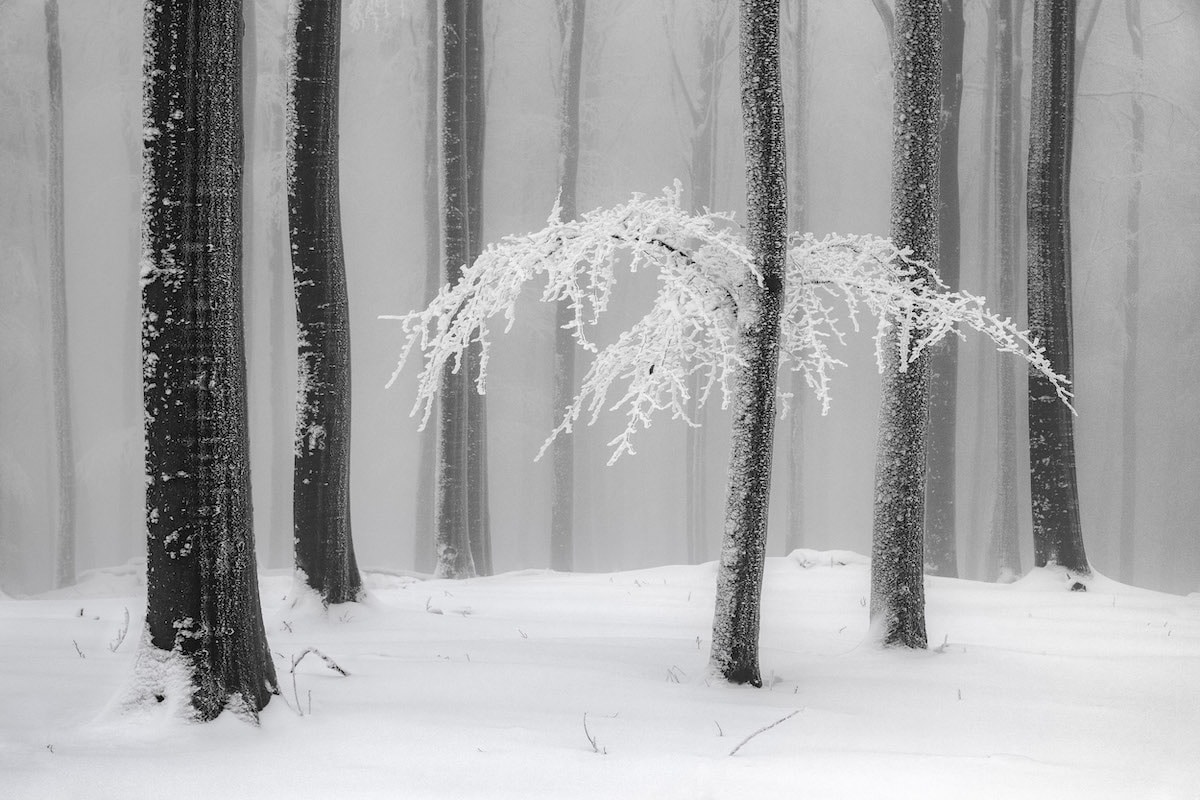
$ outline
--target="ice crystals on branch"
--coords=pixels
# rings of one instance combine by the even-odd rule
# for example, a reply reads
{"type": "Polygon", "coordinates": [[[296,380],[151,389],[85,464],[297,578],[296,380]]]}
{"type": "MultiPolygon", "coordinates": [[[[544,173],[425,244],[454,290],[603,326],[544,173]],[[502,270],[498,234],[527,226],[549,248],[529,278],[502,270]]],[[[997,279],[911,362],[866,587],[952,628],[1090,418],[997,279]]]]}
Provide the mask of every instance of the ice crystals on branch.
{"type": "MultiPolygon", "coordinates": [[[[483,351],[476,389],[484,393],[493,320],[503,318],[505,333],[512,327],[517,299],[526,284],[544,275],[543,303],[567,302],[574,314],[566,326],[580,347],[596,354],[575,398],[537,456],[561,433],[569,433],[583,416],[591,425],[603,410],[624,412],[626,428],[608,444],[614,448],[609,464],[633,450],[632,437],[661,412],[689,424],[690,376],[699,376],[698,409],[719,389],[723,409],[729,405],[739,361],[735,349],[740,325],[752,324],[738,304],[745,281],[762,281],[741,230],[729,213],[685,211],[679,182],[658,197],[635,194],[628,203],[586,213],[576,220],[562,221],[557,202],[543,229],[490,244],[454,285],[445,286],[427,308],[397,317],[406,336],[397,367],[387,385],[392,386],[415,346],[425,355],[413,414],[422,413],[422,428],[428,421],[444,368],[461,369],[463,355],[473,341],[483,351]],[[608,308],[619,266],[634,272],[656,269],[659,285],[654,304],[644,317],[602,350],[587,335],[608,308]]],[[[912,259],[887,238],[832,234],[819,239],[805,233],[790,240],[781,332],[780,367],[801,371],[826,412],[830,406],[830,372],[843,363],[831,354],[830,341],[845,342],[839,308],[855,331],[863,308],[877,319],[876,354],[881,369],[885,358],[899,358],[902,369],[943,336],[972,328],[990,337],[1001,351],[1016,353],[1052,381],[1064,403],[1071,401],[1067,378],[1054,372],[1041,347],[1011,321],[987,310],[982,297],[950,291],[926,263],[912,259]],[[883,335],[891,326],[899,327],[899,351],[886,353],[883,335]]],[[[782,410],[791,396],[780,392],[782,410]]]]}

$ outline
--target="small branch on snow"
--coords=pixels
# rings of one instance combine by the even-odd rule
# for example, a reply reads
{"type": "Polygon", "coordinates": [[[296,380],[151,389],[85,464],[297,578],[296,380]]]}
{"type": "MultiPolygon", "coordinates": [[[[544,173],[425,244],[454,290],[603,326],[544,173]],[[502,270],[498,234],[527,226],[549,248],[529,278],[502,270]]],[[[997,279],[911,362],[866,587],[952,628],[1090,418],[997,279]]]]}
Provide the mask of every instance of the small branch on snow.
{"type": "Polygon", "coordinates": [[[317,656],[323,660],[328,668],[344,676],[351,675],[339,665],[331,658],[316,648],[310,647],[301,652],[298,656],[293,657],[290,672],[294,675],[297,667],[304,657],[311,653],[317,656]]]}
{"type": "Polygon", "coordinates": [[[589,732],[587,725],[587,713],[584,711],[583,718],[583,726],[586,738],[591,746],[594,753],[607,755],[607,749],[599,746],[595,737],[589,732]]]}
{"type": "Polygon", "coordinates": [[[747,743],[752,739],[762,733],[775,727],[785,721],[798,714],[802,709],[796,709],[789,714],[776,721],[757,730],[749,735],[738,744],[728,755],[733,756],[747,743]]]}

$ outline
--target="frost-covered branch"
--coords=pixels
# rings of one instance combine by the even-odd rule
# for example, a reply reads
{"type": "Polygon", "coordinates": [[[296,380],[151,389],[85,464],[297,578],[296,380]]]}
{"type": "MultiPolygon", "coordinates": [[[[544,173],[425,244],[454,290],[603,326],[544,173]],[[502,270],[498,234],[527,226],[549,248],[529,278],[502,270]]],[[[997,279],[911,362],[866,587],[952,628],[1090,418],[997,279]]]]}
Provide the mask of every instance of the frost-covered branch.
{"type": "MultiPolygon", "coordinates": [[[[679,183],[658,197],[635,195],[628,203],[583,214],[578,220],[561,221],[557,202],[543,230],[506,238],[488,247],[453,286],[446,285],[426,309],[398,316],[406,338],[390,387],[416,346],[425,355],[414,410],[427,423],[445,365],[460,369],[463,354],[472,342],[480,342],[482,352],[477,391],[484,392],[493,320],[503,318],[505,333],[513,324],[516,303],[523,287],[539,277],[544,280],[543,303],[567,302],[574,315],[565,327],[583,349],[596,354],[577,395],[539,453],[560,433],[570,433],[582,417],[591,425],[603,410],[623,412],[627,424],[609,444],[614,448],[610,462],[633,450],[632,437],[661,413],[695,426],[689,415],[689,377],[699,375],[700,394],[694,407],[703,407],[717,388],[726,407],[737,368],[738,299],[745,280],[761,280],[741,233],[729,213],[690,213],[683,208],[679,183]],[[600,350],[587,333],[608,309],[619,265],[633,272],[654,268],[660,284],[651,310],[613,343],[600,350]]],[[[830,341],[844,342],[839,306],[855,331],[863,308],[877,319],[876,348],[879,365],[884,364],[883,332],[898,325],[899,352],[894,355],[905,365],[942,337],[971,328],[988,335],[1001,351],[1016,353],[1049,378],[1065,403],[1071,399],[1066,378],[1054,372],[1040,347],[1008,319],[988,311],[981,296],[949,291],[934,271],[881,237],[832,235],[819,239],[807,235],[792,237],[781,333],[780,366],[801,371],[827,412],[831,369],[843,363],[831,354],[830,341]]]]}

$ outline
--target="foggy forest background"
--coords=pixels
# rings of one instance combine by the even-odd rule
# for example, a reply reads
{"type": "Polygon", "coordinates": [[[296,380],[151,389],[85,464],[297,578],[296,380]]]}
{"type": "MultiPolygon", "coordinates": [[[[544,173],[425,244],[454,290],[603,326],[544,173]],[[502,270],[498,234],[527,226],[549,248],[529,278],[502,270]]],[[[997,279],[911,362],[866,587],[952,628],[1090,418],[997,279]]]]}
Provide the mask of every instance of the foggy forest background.
{"type": "MultiPolygon", "coordinates": [[[[1190,0],[1142,0],[1143,60],[1135,59],[1123,3],[1081,0],[1072,194],[1075,377],[1081,513],[1089,560],[1102,574],[1173,593],[1200,590],[1200,333],[1200,9],[1190,0]],[[1123,429],[1136,426],[1136,510],[1133,563],[1119,561],[1123,429]],[[1127,231],[1126,204],[1132,187],[1131,100],[1137,95],[1146,109],[1140,230],[1127,231]],[[1127,402],[1125,303],[1136,299],[1135,401],[1127,402]],[[1141,247],[1136,296],[1126,290],[1127,242],[1135,234],[1141,247]]],[[[67,295],[79,571],[144,557],[138,272],[141,245],[142,11],[140,3],[61,0],[64,97],[67,295]]],[[[412,408],[415,368],[385,391],[400,345],[399,324],[377,318],[422,306],[425,292],[424,169],[426,3],[363,1],[348,4],[341,63],[341,202],[352,326],[354,393],[352,509],[357,560],[364,569],[412,570],[419,438],[412,408]]],[[[0,0],[0,578],[7,593],[39,592],[52,586],[56,505],[48,282],[46,43],[41,2],[0,0]]],[[[247,56],[245,281],[255,530],[262,567],[290,568],[295,329],[283,183],[284,3],[258,1],[247,56]]],[[[686,156],[691,124],[670,63],[696,64],[701,3],[591,0],[583,64],[580,209],[611,205],[637,191],[653,194],[679,177],[689,192],[686,156]]],[[[807,223],[812,232],[888,232],[892,97],[888,43],[869,0],[810,0],[806,43],[810,49],[807,223]]],[[[486,6],[487,117],[484,210],[485,240],[541,228],[556,196],[559,37],[553,4],[541,0],[506,0],[486,6]]],[[[549,564],[550,464],[532,460],[552,426],[553,309],[529,295],[510,334],[496,339],[488,389],[491,527],[497,572],[549,564]]],[[[603,571],[685,562],[684,427],[664,421],[640,436],[637,455],[607,466],[609,442],[622,420],[601,418],[596,427],[576,431],[576,569],[603,571]]],[[[830,415],[803,401],[803,545],[869,552],[878,383],[869,330],[843,352],[830,415]]],[[[960,575],[980,578],[995,492],[996,354],[976,338],[960,346],[957,507],[960,575]]],[[[986,2],[967,2],[960,163],[964,289],[994,294],[986,2]]],[[[742,213],[745,192],[735,57],[725,59],[719,103],[715,208],[742,213]]],[[[705,559],[715,558],[720,537],[728,434],[726,417],[709,410],[705,559]]],[[[650,307],[655,281],[644,274],[622,285],[604,329],[615,335],[650,307]]],[[[784,492],[776,491],[768,553],[783,553],[784,492]]],[[[1023,113],[1028,110],[1030,16],[1025,12],[1023,113]]],[[[785,96],[797,93],[784,39],[785,96]]],[[[775,486],[789,479],[785,459],[778,458],[775,486]]],[[[1027,529],[1021,539],[1026,568],[1033,554],[1027,529]]]]}

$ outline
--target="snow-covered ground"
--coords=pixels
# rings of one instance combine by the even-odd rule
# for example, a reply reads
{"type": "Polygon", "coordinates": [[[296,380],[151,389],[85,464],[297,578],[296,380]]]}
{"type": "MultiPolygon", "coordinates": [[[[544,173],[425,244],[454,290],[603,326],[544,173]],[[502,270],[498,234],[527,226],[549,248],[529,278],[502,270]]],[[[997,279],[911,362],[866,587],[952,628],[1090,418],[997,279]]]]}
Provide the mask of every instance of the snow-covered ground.
{"type": "Polygon", "coordinates": [[[529,571],[461,582],[425,581],[368,573],[369,602],[328,611],[289,602],[290,576],[267,574],[261,582],[268,630],[282,689],[255,728],[226,714],[209,725],[184,725],[156,714],[120,715],[113,704],[130,678],[143,610],[141,576],[131,567],[91,573],[75,588],[29,599],[0,599],[0,798],[522,798],[1200,798],[1200,595],[1177,597],[1126,587],[1097,575],[1088,593],[1066,592],[1062,577],[1042,571],[1010,587],[936,578],[928,579],[930,652],[884,652],[866,644],[868,575],[865,559],[850,553],[799,551],[767,562],[762,636],[764,688],[729,687],[705,681],[715,566],[705,565],[594,575],[529,571]],[[350,673],[343,677],[309,654],[290,675],[291,657],[314,646],[350,673]],[[750,734],[797,711],[793,716],[732,750],[750,734]],[[127,609],[131,632],[116,647],[127,609]]]}

